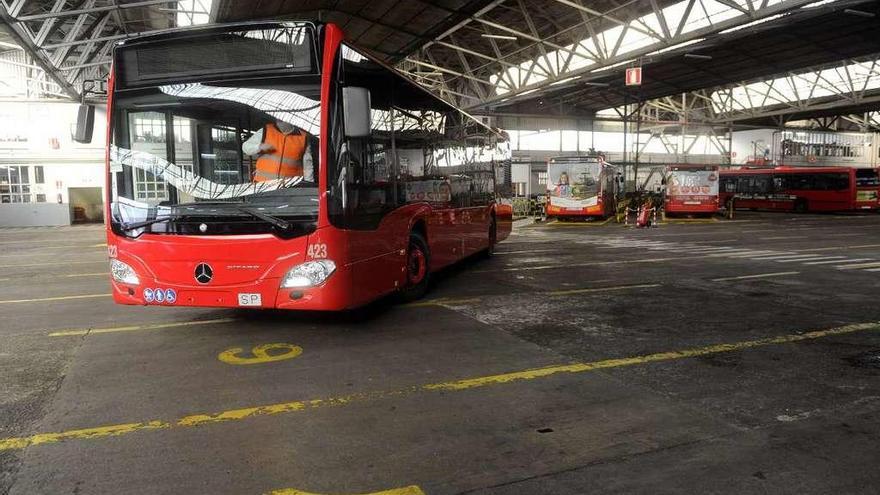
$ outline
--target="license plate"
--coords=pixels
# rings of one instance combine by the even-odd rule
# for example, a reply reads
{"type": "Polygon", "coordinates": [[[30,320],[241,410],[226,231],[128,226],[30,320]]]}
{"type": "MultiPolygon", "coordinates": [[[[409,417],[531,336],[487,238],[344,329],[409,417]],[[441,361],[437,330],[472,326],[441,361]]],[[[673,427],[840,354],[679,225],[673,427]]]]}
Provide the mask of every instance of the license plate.
{"type": "Polygon", "coordinates": [[[238,293],[238,300],[239,306],[262,306],[261,293],[238,293]]]}

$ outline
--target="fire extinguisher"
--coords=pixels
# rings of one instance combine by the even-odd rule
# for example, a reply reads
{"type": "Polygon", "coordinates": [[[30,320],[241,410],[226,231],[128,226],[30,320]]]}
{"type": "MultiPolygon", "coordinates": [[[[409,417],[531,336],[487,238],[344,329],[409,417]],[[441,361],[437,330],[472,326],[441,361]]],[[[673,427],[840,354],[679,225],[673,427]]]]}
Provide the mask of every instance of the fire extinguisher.
{"type": "Polygon", "coordinates": [[[636,225],[639,228],[649,227],[651,222],[650,221],[650,210],[648,207],[650,204],[650,202],[644,202],[640,207],[638,214],[636,225]]]}

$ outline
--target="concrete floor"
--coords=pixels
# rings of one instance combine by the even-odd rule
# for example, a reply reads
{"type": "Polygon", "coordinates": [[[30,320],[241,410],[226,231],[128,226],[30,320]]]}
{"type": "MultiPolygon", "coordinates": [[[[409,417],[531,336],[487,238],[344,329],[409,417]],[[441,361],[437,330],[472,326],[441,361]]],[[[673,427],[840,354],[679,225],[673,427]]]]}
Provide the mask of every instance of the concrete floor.
{"type": "Polygon", "coordinates": [[[735,222],[682,222],[648,230],[561,224],[520,228],[490,261],[471,261],[442,274],[424,301],[407,307],[384,302],[345,316],[173,308],[114,306],[109,297],[103,231],[95,227],[0,229],[0,493],[205,493],[257,494],[287,489],[286,493],[482,494],[688,493],[871,493],[880,485],[880,215],[800,215],[745,213],[735,222]],[[254,346],[283,343],[267,355],[296,357],[249,364],[254,346]]]}

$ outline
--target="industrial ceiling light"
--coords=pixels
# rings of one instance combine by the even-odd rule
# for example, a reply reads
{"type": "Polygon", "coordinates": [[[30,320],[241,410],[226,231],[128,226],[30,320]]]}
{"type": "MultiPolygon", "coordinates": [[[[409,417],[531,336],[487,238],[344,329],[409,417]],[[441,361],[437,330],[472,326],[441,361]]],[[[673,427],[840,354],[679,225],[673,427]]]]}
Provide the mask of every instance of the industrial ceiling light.
{"type": "Polygon", "coordinates": [[[608,83],[596,82],[585,81],[585,82],[580,83],[587,86],[602,87],[608,87],[609,85],[608,83]]]}
{"type": "Polygon", "coordinates": [[[0,47],[14,49],[20,50],[24,50],[23,48],[15,44],[6,42],[0,41],[0,47]]]}
{"type": "Polygon", "coordinates": [[[694,59],[699,60],[711,60],[713,57],[709,55],[705,55],[692,53],[686,53],[683,55],[685,59],[686,58],[694,59]]]}
{"type": "Polygon", "coordinates": [[[865,11],[853,9],[844,9],[844,13],[857,16],[868,18],[874,18],[876,14],[872,12],[865,11]]]}
{"type": "Polygon", "coordinates": [[[481,36],[485,38],[498,39],[515,41],[519,38],[515,37],[517,36],[496,34],[482,33],[481,36]]]}

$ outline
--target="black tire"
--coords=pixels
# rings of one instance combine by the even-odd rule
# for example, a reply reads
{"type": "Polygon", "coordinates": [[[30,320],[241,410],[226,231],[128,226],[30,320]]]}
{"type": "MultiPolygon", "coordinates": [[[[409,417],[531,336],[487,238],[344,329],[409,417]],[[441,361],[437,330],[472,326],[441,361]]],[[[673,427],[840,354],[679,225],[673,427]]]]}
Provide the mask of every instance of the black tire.
{"type": "Polygon", "coordinates": [[[807,200],[803,199],[797,199],[794,204],[794,211],[797,213],[808,213],[809,209],[807,200]]]}
{"type": "Polygon", "coordinates": [[[414,231],[410,233],[406,256],[406,280],[405,285],[400,291],[400,298],[405,302],[412,302],[421,298],[426,292],[428,288],[430,276],[430,253],[428,245],[423,235],[414,231]],[[417,253],[421,253],[420,257],[417,253]]]}
{"type": "Polygon", "coordinates": [[[494,255],[495,249],[497,242],[497,224],[494,215],[491,219],[488,232],[489,246],[482,252],[483,258],[490,258],[494,255]]]}

